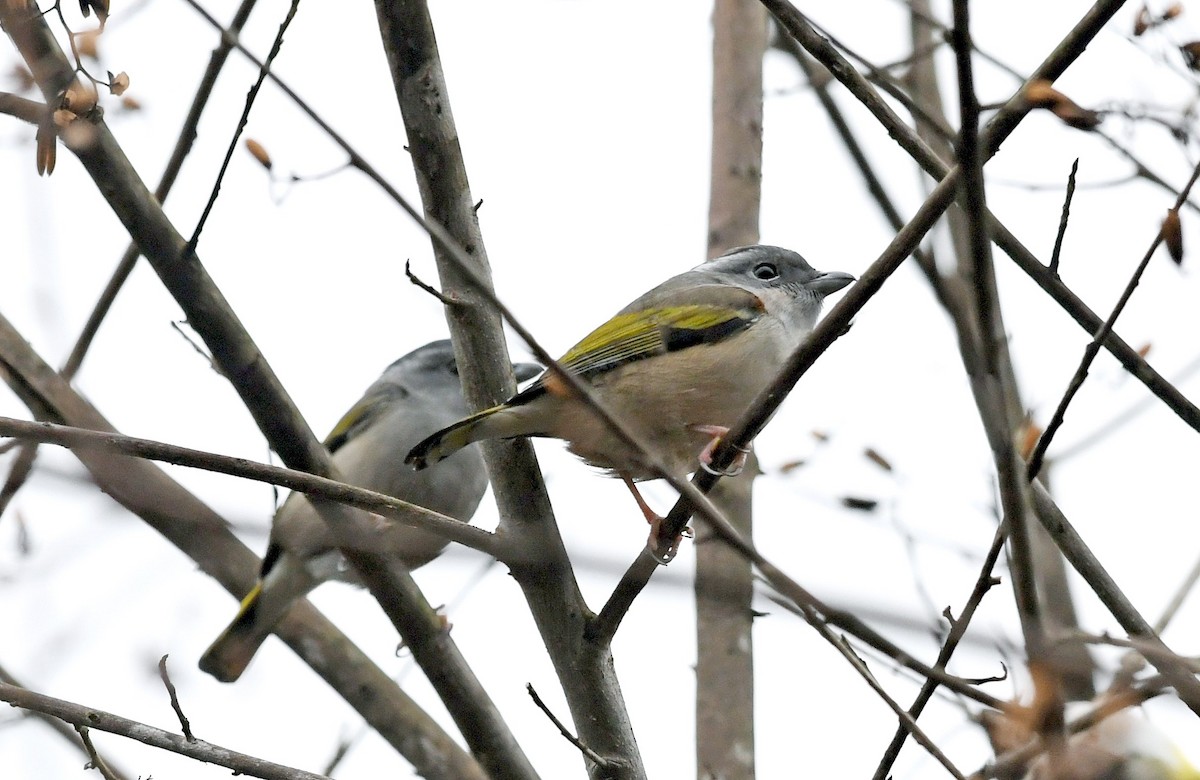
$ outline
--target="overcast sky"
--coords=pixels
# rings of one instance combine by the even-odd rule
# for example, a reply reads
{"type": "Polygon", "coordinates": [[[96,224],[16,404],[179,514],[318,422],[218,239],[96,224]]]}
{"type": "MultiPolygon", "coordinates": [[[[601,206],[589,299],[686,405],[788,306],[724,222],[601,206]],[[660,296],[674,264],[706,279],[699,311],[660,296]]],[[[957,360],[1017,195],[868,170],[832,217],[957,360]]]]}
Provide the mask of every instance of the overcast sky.
{"type": "MultiPolygon", "coordinates": [[[[704,260],[708,187],[711,6],[707,2],[480,1],[433,4],[448,85],[498,293],[552,352],[559,353],[647,288],[704,260]]],[[[859,611],[906,646],[932,660],[938,612],[963,605],[995,527],[991,465],[948,322],[914,267],[906,264],[802,382],[756,445],[766,476],[757,483],[756,539],[764,552],[818,596],[859,611]],[[842,510],[847,494],[880,501],[873,513],[842,510]],[[862,456],[870,446],[896,467],[889,475],[862,456]]],[[[361,721],[277,640],[270,640],[241,682],[223,686],[197,670],[194,661],[233,614],[235,602],[169,544],[80,480],[81,466],[65,451],[44,448],[35,477],[0,521],[0,626],[0,663],[33,688],[174,730],[154,664],[165,652],[196,735],[215,743],[318,772],[361,721]],[[18,513],[30,537],[31,552],[18,552],[18,513]]],[[[406,259],[426,281],[437,281],[428,241],[376,187],[354,171],[294,184],[275,182],[239,148],[197,252],[318,434],[322,436],[390,360],[448,332],[438,303],[403,279],[406,259]]],[[[1155,404],[1135,421],[1054,467],[1054,490],[1062,507],[1133,602],[1153,621],[1200,551],[1195,480],[1197,436],[1155,404]]],[[[1030,116],[988,167],[990,206],[1038,257],[1049,259],[1070,164],[1080,157],[1079,183],[1062,260],[1062,279],[1104,317],[1155,234],[1173,196],[1141,181],[1094,187],[1128,178],[1130,166],[1103,143],[1043,115],[1030,116]]],[[[65,149],[52,178],[36,176],[32,129],[0,119],[0,171],[4,171],[0,310],[50,363],[61,364],[128,237],[65,149]]],[[[170,324],[183,316],[144,263],[119,297],[76,384],[122,432],[231,455],[267,460],[268,448],[234,393],[170,324]]],[[[765,601],[755,629],[760,777],[861,777],[873,771],[896,720],[836,654],[799,621],[765,601]]],[[[794,64],[775,52],[768,56],[762,241],[799,250],[816,268],[862,274],[893,237],[794,64]]],[[[453,634],[544,777],[582,777],[582,760],[527,699],[528,681],[565,720],[567,709],[518,589],[503,567],[457,549],[416,574],[433,604],[450,603],[453,634]]],[[[409,198],[418,198],[371,5],[301,5],[275,70],[409,198]]],[[[650,777],[692,777],[694,623],[689,578],[693,550],[688,546],[635,605],[613,645],[617,667],[650,777]]],[[[156,182],[216,37],[185,4],[114,5],[100,70],[128,71],[141,112],[107,112],[116,137],[148,182],[156,182]]],[[[551,441],[537,445],[560,526],[590,605],[597,610],[644,543],[647,529],[620,482],[603,479],[551,441]]],[[[1080,105],[1180,112],[1196,94],[1172,47],[1191,39],[1186,17],[1161,35],[1129,41],[1134,7],[1127,9],[1058,83],[1080,105]]],[[[998,253],[1002,301],[1024,402],[1043,424],[1066,386],[1088,337],[998,253]]],[[[1200,312],[1191,258],[1179,269],[1156,257],[1116,330],[1169,378],[1196,359],[1200,312]]],[[[1034,68],[1090,5],[1086,2],[974,4],[978,45],[1024,74],[1034,68]]],[[[233,55],[166,211],[185,235],[192,232],[256,71],[233,55]]],[[[246,132],[269,149],[278,175],[316,176],[343,165],[344,155],[274,87],[262,90],[246,132]]],[[[449,720],[367,593],[329,584],[313,600],[441,720],[449,720]]],[[[901,60],[909,50],[904,7],[891,0],[801,4],[817,23],[876,64],[901,60]]],[[[1149,394],[1102,355],[1050,454],[1066,451],[1149,394]]],[[[172,467],[169,472],[230,519],[249,546],[261,553],[274,503],[269,487],[172,467]]],[[[1020,661],[1006,575],[973,624],[975,639],[951,671],[984,677],[1020,661]]],[[[0,727],[0,762],[21,777],[78,773],[82,759],[40,724],[0,727]]],[[[1194,159],[1158,125],[1112,117],[1102,126],[1176,187],[1188,179],[1194,159]]],[[[906,217],[923,198],[916,169],[843,93],[838,95],[906,217]]],[[[921,723],[967,773],[989,754],[958,702],[943,698],[921,723]]],[[[225,772],[102,734],[96,742],[135,776],[221,778],[225,772]]],[[[345,759],[339,777],[407,776],[412,770],[378,738],[368,736],[345,759]]],[[[1147,709],[1198,764],[1196,719],[1168,700],[1147,709]]],[[[257,7],[242,41],[264,56],[287,5],[276,0],[257,7]]],[[[1195,654],[1200,626],[1190,602],[1165,636],[1175,649],[1195,654]]],[[[1006,100],[1017,83],[981,62],[977,79],[983,103],[1006,100]]],[[[921,749],[905,747],[895,777],[932,777],[941,771],[921,749]]],[[[870,655],[874,672],[905,705],[917,688],[870,655]]],[[[1082,598],[1086,630],[1121,632],[1096,602],[1082,598]]],[[[1001,698],[1030,692],[1017,668],[1013,680],[987,688],[1001,698]]],[[[1,390],[0,415],[27,416],[18,400],[1,390]]],[[[673,500],[667,486],[649,485],[647,499],[665,509],[673,500]]],[[[490,497],[475,522],[495,524],[490,497]]],[[[235,3],[208,6],[226,21],[235,3]]]]}

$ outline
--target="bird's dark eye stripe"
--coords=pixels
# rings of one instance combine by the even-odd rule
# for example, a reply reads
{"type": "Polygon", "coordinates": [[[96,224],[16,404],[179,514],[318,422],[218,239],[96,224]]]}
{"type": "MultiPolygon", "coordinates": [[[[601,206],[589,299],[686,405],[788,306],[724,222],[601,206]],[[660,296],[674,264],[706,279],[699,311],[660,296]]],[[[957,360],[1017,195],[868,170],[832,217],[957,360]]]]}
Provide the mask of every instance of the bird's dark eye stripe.
{"type": "Polygon", "coordinates": [[[753,274],[758,280],[768,281],[779,277],[779,273],[777,267],[771,263],[764,262],[755,266],[753,270],[753,274]]]}

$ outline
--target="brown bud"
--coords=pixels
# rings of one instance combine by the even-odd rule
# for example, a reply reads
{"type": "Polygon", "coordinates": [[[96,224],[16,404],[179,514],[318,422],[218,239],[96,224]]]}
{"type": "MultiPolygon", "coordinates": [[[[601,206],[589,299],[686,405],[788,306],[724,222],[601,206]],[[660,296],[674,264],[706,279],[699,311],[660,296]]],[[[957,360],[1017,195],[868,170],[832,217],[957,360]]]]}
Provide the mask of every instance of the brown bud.
{"type": "Polygon", "coordinates": [[[1152,350],[1152,345],[1149,341],[1137,349],[1136,351],[1139,357],[1145,359],[1152,350]]]}
{"type": "Polygon", "coordinates": [[[94,86],[89,82],[75,80],[66,90],[63,95],[61,108],[67,109],[77,114],[85,114],[93,109],[98,104],[98,95],[94,86]]]}
{"type": "Polygon", "coordinates": [[[53,112],[53,121],[56,126],[60,128],[65,128],[71,124],[77,117],[75,113],[68,109],[63,108],[53,112]]]}
{"type": "Polygon", "coordinates": [[[1065,97],[1050,110],[1066,124],[1076,129],[1085,130],[1093,130],[1101,123],[1102,117],[1099,113],[1081,107],[1065,97]]]}
{"type": "Polygon", "coordinates": [[[1031,108],[1044,108],[1049,110],[1065,123],[1074,128],[1084,130],[1091,130],[1100,124],[1102,117],[1099,113],[1080,107],[1064,94],[1055,89],[1048,80],[1033,80],[1026,85],[1024,93],[1026,101],[1031,108]]]}
{"type": "Polygon", "coordinates": [[[810,435],[819,442],[824,442],[828,441],[830,437],[828,433],[824,431],[818,430],[813,430],[810,435]]]}
{"type": "Polygon", "coordinates": [[[1200,41],[1193,41],[1179,47],[1188,68],[1194,70],[1200,70],[1200,41]]]}
{"type": "Polygon", "coordinates": [[[1053,87],[1050,81],[1039,79],[1028,82],[1024,91],[1025,98],[1031,107],[1047,108],[1055,105],[1065,97],[1053,87]]]}
{"type": "Polygon", "coordinates": [[[125,110],[132,111],[138,111],[143,107],[137,99],[129,95],[123,95],[121,101],[121,105],[125,110]]]}
{"type": "Polygon", "coordinates": [[[1181,221],[1177,209],[1168,209],[1167,215],[1162,223],[1161,234],[1164,242],[1172,259],[1177,265],[1181,265],[1183,258],[1183,245],[1181,221]]]}
{"type": "Polygon", "coordinates": [[[873,448],[866,448],[863,453],[866,458],[884,470],[889,472],[893,471],[893,466],[886,458],[873,448]]]}
{"type": "Polygon", "coordinates": [[[129,87],[130,80],[126,72],[122,71],[114,76],[110,71],[109,74],[109,88],[112,95],[121,96],[129,87]]]}
{"type": "Polygon", "coordinates": [[[1168,21],[1182,15],[1184,9],[1181,3],[1176,2],[1165,10],[1161,17],[1163,21],[1168,21]]]}
{"type": "Polygon", "coordinates": [[[264,146],[252,138],[247,138],[245,141],[246,148],[261,165],[269,171],[272,167],[272,162],[270,157],[264,146]]]}
{"type": "Polygon", "coordinates": [[[867,498],[852,496],[844,496],[841,500],[842,505],[847,508],[852,510],[869,512],[877,508],[878,504],[877,500],[867,498]]]}
{"type": "Polygon", "coordinates": [[[1030,458],[1043,432],[1043,430],[1030,418],[1026,418],[1020,429],[1018,447],[1020,456],[1026,461],[1030,458]]]}
{"type": "Polygon", "coordinates": [[[1146,32],[1153,24],[1148,8],[1143,4],[1136,17],[1133,32],[1134,36],[1140,36],[1146,32]]]}

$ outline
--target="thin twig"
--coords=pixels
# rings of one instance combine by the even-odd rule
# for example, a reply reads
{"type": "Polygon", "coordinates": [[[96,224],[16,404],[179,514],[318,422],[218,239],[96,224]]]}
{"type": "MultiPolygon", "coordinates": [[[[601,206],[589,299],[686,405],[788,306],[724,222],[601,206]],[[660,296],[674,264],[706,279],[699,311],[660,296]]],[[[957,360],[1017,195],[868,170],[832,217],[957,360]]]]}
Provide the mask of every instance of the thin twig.
{"type": "Polygon", "coordinates": [[[75,728],[83,744],[85,750],[89,758],[89,764],[86,768],[94,768],[100,773],[105,780],[120,780],[111,770],[97,752],[91,739],[89,730],[87,726],[75,724],[75,728]]]}
{"type": "MultiPolygon", "coordinates": [[[[210,59],[176,139],[175,145],[153,194],[159,203],[165,203],[191,150],[197,134],[198,125],[233,46],[222,36],[210,59]]],[[[133,242],[127,248],[96,303],[60,372],[69,380],[75,376],[101,325],[110,310],[120,290],[130,275],[140,254],[137,244],[133,242]]],[[[229,34],[236,37],[241,31],[258,0],[243,0],[230,22],[229,34]]]]}
{"type": "Polygon", "coordinates": [[[178,699],[176,688],[170,679],[167,668],[167,661],[168,655],[164,654],[159,660],[158,667],[160,676],[169,695],[170,703],[178,718],[181,725],[182,732],[186,740],[190,742],[196,742],[195,738],[191,731],[190,723],[184,714],[178,699]]]}
{"type": "MultiPolygon", "coordinates": [[[[904,709],[883,689],[860,656],[850,646],[844,636],[835,635],[819,614],[809,605],[798,605],[799,609],[794,611],[808,622],[826,642],[830,644],[849,662],[851,666],[867,683],[871,688],[899,718],[903,726],[926,751],[945,767],[950,774],[959,780],[965,780],[965,776],[961,773],[904,709]]],[[[782,606],[791,609],[790,605],[779,602],[782,606]]]]}
{"type": "MultiPolygon", "coordinates": [[[[58,718],[39,711],[27,710],[30,716],[36,718],[48,726],[69,742],[72,746],[84,752],[88,757],[94,761],[95,747],[89,749],[86,743],[82,743],[78,734],[62,720],[58,718]]],[[[8,672],[4,667],[0,665],[0,682],[17,687],[24,688],[25,686],[8,672]]],[[[126,780],[128,775],[114,768],[105,760],[105,765],[116,780],[126,780]]]]}
{"type": "MultiPolygon", "coordinates": [[[[98,448],[112,452],[206,470],[277,485],[379,514],[409,526],[422,529],[497,557],[501,551],[494,534],[389,496],[309,473],[177,446],[151,440],[42,422],[31,422],[0,416],[0,435],[73,448],[98,448]]],[[[382,537],[378,530],[362,541],[365,545],[386,546],[386,531],[382,537]]]]}
{"type": "Polygon", "coordinates": [[[1200,684],[1186,664],[1175,663],[1175,656],[1119,587],[1039,481],[1031,484],[1034,509],[1038,520],[1054,540],[1055,544],[1126,633],[1163,650],[1160,656],[1151,659],[1155,666],[1173,685],[1181,701],[1196,714],[1200,716],[1200,684]]]}
{"type": "Polygon", "coordinates": [[[411,283],[430,295],[446,306],[457,306],[461,303],[447,296],[418,277],[411,269],[411,261],[406,259],[405,266],[405,275],[411,283]]]}
{"type": "MultiPolygon", "coordinates": [[[[1083,385],[1091,366],[1105,339],[1112,330],[1116,320],[1123,311],[1140,281],[1141,277],[1158,247],[1163,242],[1163,232],[1159,230],[1129,280],[1121,296],[1109,316],[1085,349],[1079,365],[1060,401],[1029,459],[1028,476],[1033,479],[1039,472],[1047,450],[1054,436],[1063,423],[1068,406],[1083,385]]],[[[1200,176],[1200,165],[1197,165],[1187,183],[1176,199],[1174,208],[1178,209],[1200,176]]]]}
{"type": "MultiPolygon", "coordinates": [[[[972,592],[957,619],[951,619],[947,611],[947,618],[950,624],[950,630],[944,641],[934,664],[935,668],[944,670],[965,634],[977,608],[988,591],[999,582],[992,572],[1003,548],[1006,535],[1001,525],[995,533],[992,544],[984,560],[972,592]]],[[[898,729],[881,759],[873,776],[874,780],[886,780],[910,731],[902,724],[898,729]]],[[[918,718],[938,688],[939,681],[931,676],[923,683],[920,691],[908,711],[908,715],[914,720],[918,718]]]]}
{"type": "Polygon", "coordinates": [[[596,753],[572,734],[565,726],[553,713],[543,701],[531,683],[527,683],[526,688],[534,703],[547,717],[558,730],[563,737],[574,746],[588,759],[601,768],[610,768],[610,762],[596,753]]]}
{"type": "MultiPolygon", "coordinates": [[[[1151,394],[1134,403],[1078,440],[1068,445],[1059,447],[1052,456],[1053,463],[1059,464],[1088,450],[1104,439],[1116,432],[1159,403],[1160,399],[1151,394]]],[[[1170,377],[1169,381],[1174,387],[1179,385],[1200,371],[1200,355],[1197,355],[1181,369],[1170,377]]]]}
{"type": "Polygon", "coordinates": [[[202,231],[216,202],[228,166],[238,146],[238,142],[248,121],[250,112],[274,60],[281,50],[284,35],[293,20],[298,9],[298,0],[292,0],[285,18],[280,25],[266,60],[260,67],[258,77],[246,96],[244,107],[219,169],[207,202],[187,244],[185,255],[194,254],[202,231]]]}
{"type": "Polygon", "coordinates": [[[1076,176],[1079,165],[1078,156],[1073,162],[1069,175],[1058,229],[1048,269],[1050,273],[1057,275],[1059,267],[1062,246],[1069,219],[1070,208],[1076,186],[1076,176]]]}

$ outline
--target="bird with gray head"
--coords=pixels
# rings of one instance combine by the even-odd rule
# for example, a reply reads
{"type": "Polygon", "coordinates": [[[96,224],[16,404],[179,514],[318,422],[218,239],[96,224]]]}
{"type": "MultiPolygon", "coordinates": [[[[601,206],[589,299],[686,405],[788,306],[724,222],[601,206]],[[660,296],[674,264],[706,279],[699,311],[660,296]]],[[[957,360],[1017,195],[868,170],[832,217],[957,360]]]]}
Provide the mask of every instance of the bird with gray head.
{"type": "MultiPolygon", "coordinates": [[[[487,479],[481,456],[474,446],[456,453],[437,469],[418,474],[403,465],[402,457],[425,432],[468,415],[450,340],[441,340],[422,346],[391,364],[337,424],[325,442],[339,475],[350,484],[383,493],[465,522],[471,519],[486,489],[487,479]]],[[[303,494],[292,493],[276,513],[258,584],[245,598],[236,617],[201,657],[199,667],[223,682],[236,681],[291,604],[327,579],[353,580],[353,574],[337,551],[332,535],[303,494]]],[[[446,540],[429,532],[393,523],[384,538],[384,552],[395,556],[397,564],[411,570],[434,559],[446,545],[446,540]]],[[[535,376],[541,366],[519,363],[513,367],[519,381],[535,376]]]]}
{"type": "MultiPolygon", "coordinates": [[[[774,379],[786,359],[812,331],[825,297],[855,280],[849,273],[816,271],[796,252],[773,246],[757,245],[738,248],[666,281],[643,294],[569,350],[558,362],[585,383],[596,400],[652,448],[669,473],[682,477],[707,463],[720,437],[746,412],[754,398],[774,379]]],[[[590,464],[624,480],[650,523],[661,519],[645,504],[634,482],[660,476],[649,461],[622,440],[552,371],[545,371],[538,380],[502,404],[470,416],[430,435],[410,451],[405,461],[420,470],[481,439],[538,436],[565,439],[569,450],[590,464]]]]}

